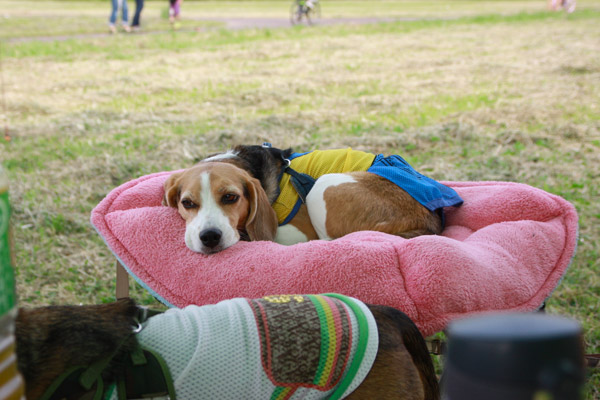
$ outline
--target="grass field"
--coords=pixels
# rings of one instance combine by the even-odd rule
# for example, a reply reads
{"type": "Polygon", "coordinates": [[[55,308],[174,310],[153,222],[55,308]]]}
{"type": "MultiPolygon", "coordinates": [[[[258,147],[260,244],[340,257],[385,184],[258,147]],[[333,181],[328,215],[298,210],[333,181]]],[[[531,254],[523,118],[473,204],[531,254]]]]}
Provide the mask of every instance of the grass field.
{"type": "MultiPolygon", "coordinates": [[[[98,1],[0,0],[0,38],[32,37],[50,35],[88,34],[106,32],[109,7],[108,1],[98,1]]],[[[326,1],[324,7],[324,18],[378,17],[412,19],[421,18],[453,18],[486,14],[509,15],[521,12],[538,12],[546,9],[543,1],[495,1],[483,0],[474,2],[467,0],[446,1],[432,0],[423,1],[419,0],[397,1],[393,0],[359,1],[335,1],[326,1]]],[[[219,26],[219,22],[210,22],[205,19],[229,17],[287,18],[291,2],[280,0],[265,0],[263,1],[187,1],[183,8],[183,28],[202,28],[219,26]]],[[[143,23],[146,29],[152,31],[168,29],[168,23],[164,17],[167,10],[167,0],[146,1],[143,16],[143,23]]],[[[129,13],[131,19],[135,8],[135,1],[129,0],[129,13]]]]}
{"type": "MultiPolygon", "coordinates": [[[[228,16],[287,18],[289,3],[282,1],[240,2],[184,2],[182,31],[172,32],[164,18],[164,2],[148,2],[143,15],[144,30],[157,33],[105,36],[109,2],[0,1],[1,72],[4,96],[0,98],[0,123],[10,129],[11,141],[0,141],[0,157],[10,176],[19,296],[22,305],[105,302],[114,299],[114,258],[89,223],[90,210],[113,188],[140,175],[189,166],[203,155],[228,148],[231,144],[271,142],[279,147],[292,146],[300,150],[346,146],[377,152],[402,154],[418,169],[438,180],[500,180],[526,183],[566,198],[576,206],[580,217],[580,234],[577,253],[564,279],[548,302],[548,312],[573,317],[582,323],[589,353],[600,353],[600,205],[600,0],[579,1],[577,11],[570,15],[546,12],[544,1],[322,1],[323,18],[364,17],[395,17],[401,21],[376,24],[229,31],[202,19],[228,16]],[[16,40],[29,37],[45,37],[41,40],[16,40]]],[[[600,372],[589,376],[585,399],[600,399],[600,372]]],[[[143,303],[154,304],[151,297],[136,286],[132,296],[143,303]]]]}

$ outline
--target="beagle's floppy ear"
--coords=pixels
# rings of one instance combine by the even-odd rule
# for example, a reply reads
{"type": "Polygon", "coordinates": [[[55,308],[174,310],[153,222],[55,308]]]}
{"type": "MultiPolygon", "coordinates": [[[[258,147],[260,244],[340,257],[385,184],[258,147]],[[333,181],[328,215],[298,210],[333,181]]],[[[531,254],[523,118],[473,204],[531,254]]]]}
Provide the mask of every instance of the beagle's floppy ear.
{"type": "Polygon", "coordinates": [[[180,190],[179,179],[183,173],[174,173],[165,181],[164,186],[164,196],[162,202],[163,205],[177,208],[179,200],[180,194],[180,190]]]}
{"type": "Polygon", "coordinates": [[[247,182],[247,187],[249,194],[250,209],[245,227],[251,241],[273,241],[277,230],[278,222],[276,214],[271,205],[263,188],[258,180],[254,178],[250,178],[247,182]]]}

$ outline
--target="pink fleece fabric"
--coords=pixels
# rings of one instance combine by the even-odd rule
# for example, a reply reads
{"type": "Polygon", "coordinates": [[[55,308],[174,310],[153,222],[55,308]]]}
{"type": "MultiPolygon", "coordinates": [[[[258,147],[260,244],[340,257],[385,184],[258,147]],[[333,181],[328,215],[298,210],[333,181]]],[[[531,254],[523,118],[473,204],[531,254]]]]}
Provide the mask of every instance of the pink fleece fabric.
{"type": "Polygon", "coordinates": [[[410,315],[425,336],[442,330],[450,320],[475,313],[495,311],[528,311],[537,309],[552,292],[567,269],[574,254],[577,240],[578,217],[574,207],[562,198],[524,184],[504,182],[443,182],[456,190],[464,200],[464,206],[446,209],[446,229],[439,236],[422,236],[408,240],[383,233],[366,231],[354,233],[333,241],[313,241],[287,247],[273,242],[241,242],[217,254],[208,256],[190,251],[184,243],[185,223],[174,208],[162,206],[163,183],[172,172],[162,172],[137,178],[113,190],[92,212],[91,221],[111,250],[135,279],[166,304],[180,308],[190,304],[210,304],[234,297],[254,298],[275,294],[306,294],[335,292],[358,298],[365,302],[395,307],[410,315]]]}

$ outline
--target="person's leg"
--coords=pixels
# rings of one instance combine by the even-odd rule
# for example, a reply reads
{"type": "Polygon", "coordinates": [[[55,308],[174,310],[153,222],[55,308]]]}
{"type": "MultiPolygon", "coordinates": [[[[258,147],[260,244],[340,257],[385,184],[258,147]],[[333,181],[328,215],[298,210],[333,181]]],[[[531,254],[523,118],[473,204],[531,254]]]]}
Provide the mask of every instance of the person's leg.
{"type": "Polygon", "coordinates": [[[175,9],[175,17],[178,19],[180,15],[180,12],[182,0],[176,0],[174,7],[175,9]]]}
{"type": "Polygon", "coordinates": [[[139,24],[139,12],[140,14],[139,0],[136,0],[136,6],[134,15],[132,20],[131,25],[132,28],[138,26],[139,24]]]}
{"type": "Polygon", "coordinates": [[[175,6],[176,0],[169,0],[169,19],[172,24],[174,22],[175,14],[175,6]]]}
{"type": "Polygon", "coordinates": [[[127,24],[128,20],[128,11],[127,0],[122,0],[122,22],[124,25],[127,24]]]}
{"type": "Polygon", "coordinates": [[[140,18],[141,12],[144,6],[144,0],[136,0],[136,8],[134,16],[132,22],[131,26],[134,27],[139,27],[140,25],[140,18]]]}
{"type": "Polygon", "coordinates": [[[122,26],[125,31],[128,32],[131,30],[128,24],[128,9],[127,0],[122,0],[122,26]]]}
{"type": "Polygon", "coordinates": [[[111,33],[116,33],[116,29],[115,25],[117,16],[118,8],[118,0],[111,0],[111,12],[109,16],[109,28],[111,33]]]}
{"type": "Polygon", "coordinates": [[[118,0],[111,0],[111,5],[112,9],[109,18],[109,23],[112,25],[114,25],[116,21],[118,8],[118,0]]]}

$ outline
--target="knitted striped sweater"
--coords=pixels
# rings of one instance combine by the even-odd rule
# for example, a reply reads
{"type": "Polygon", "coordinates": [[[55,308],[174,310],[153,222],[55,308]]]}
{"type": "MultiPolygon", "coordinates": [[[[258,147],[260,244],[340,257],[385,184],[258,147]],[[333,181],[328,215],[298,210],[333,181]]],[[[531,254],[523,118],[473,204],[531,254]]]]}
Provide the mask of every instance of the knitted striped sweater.
{"type": "Polygon", "coordinates": [[[372,366],[378,349],[378,333],[374,318],[364,303],[344,296],[333,295],[297,295],[271,296],[254,300],[239,298],[201,307],[195,306],[170,310],[161,315],[150,318],[138,336],[141,345],[158,353],[164,358],[173,379],[176,394],[179,399],[269,399],[273,400],[343,398],[356,389],[364,379],[372,366]]]}

